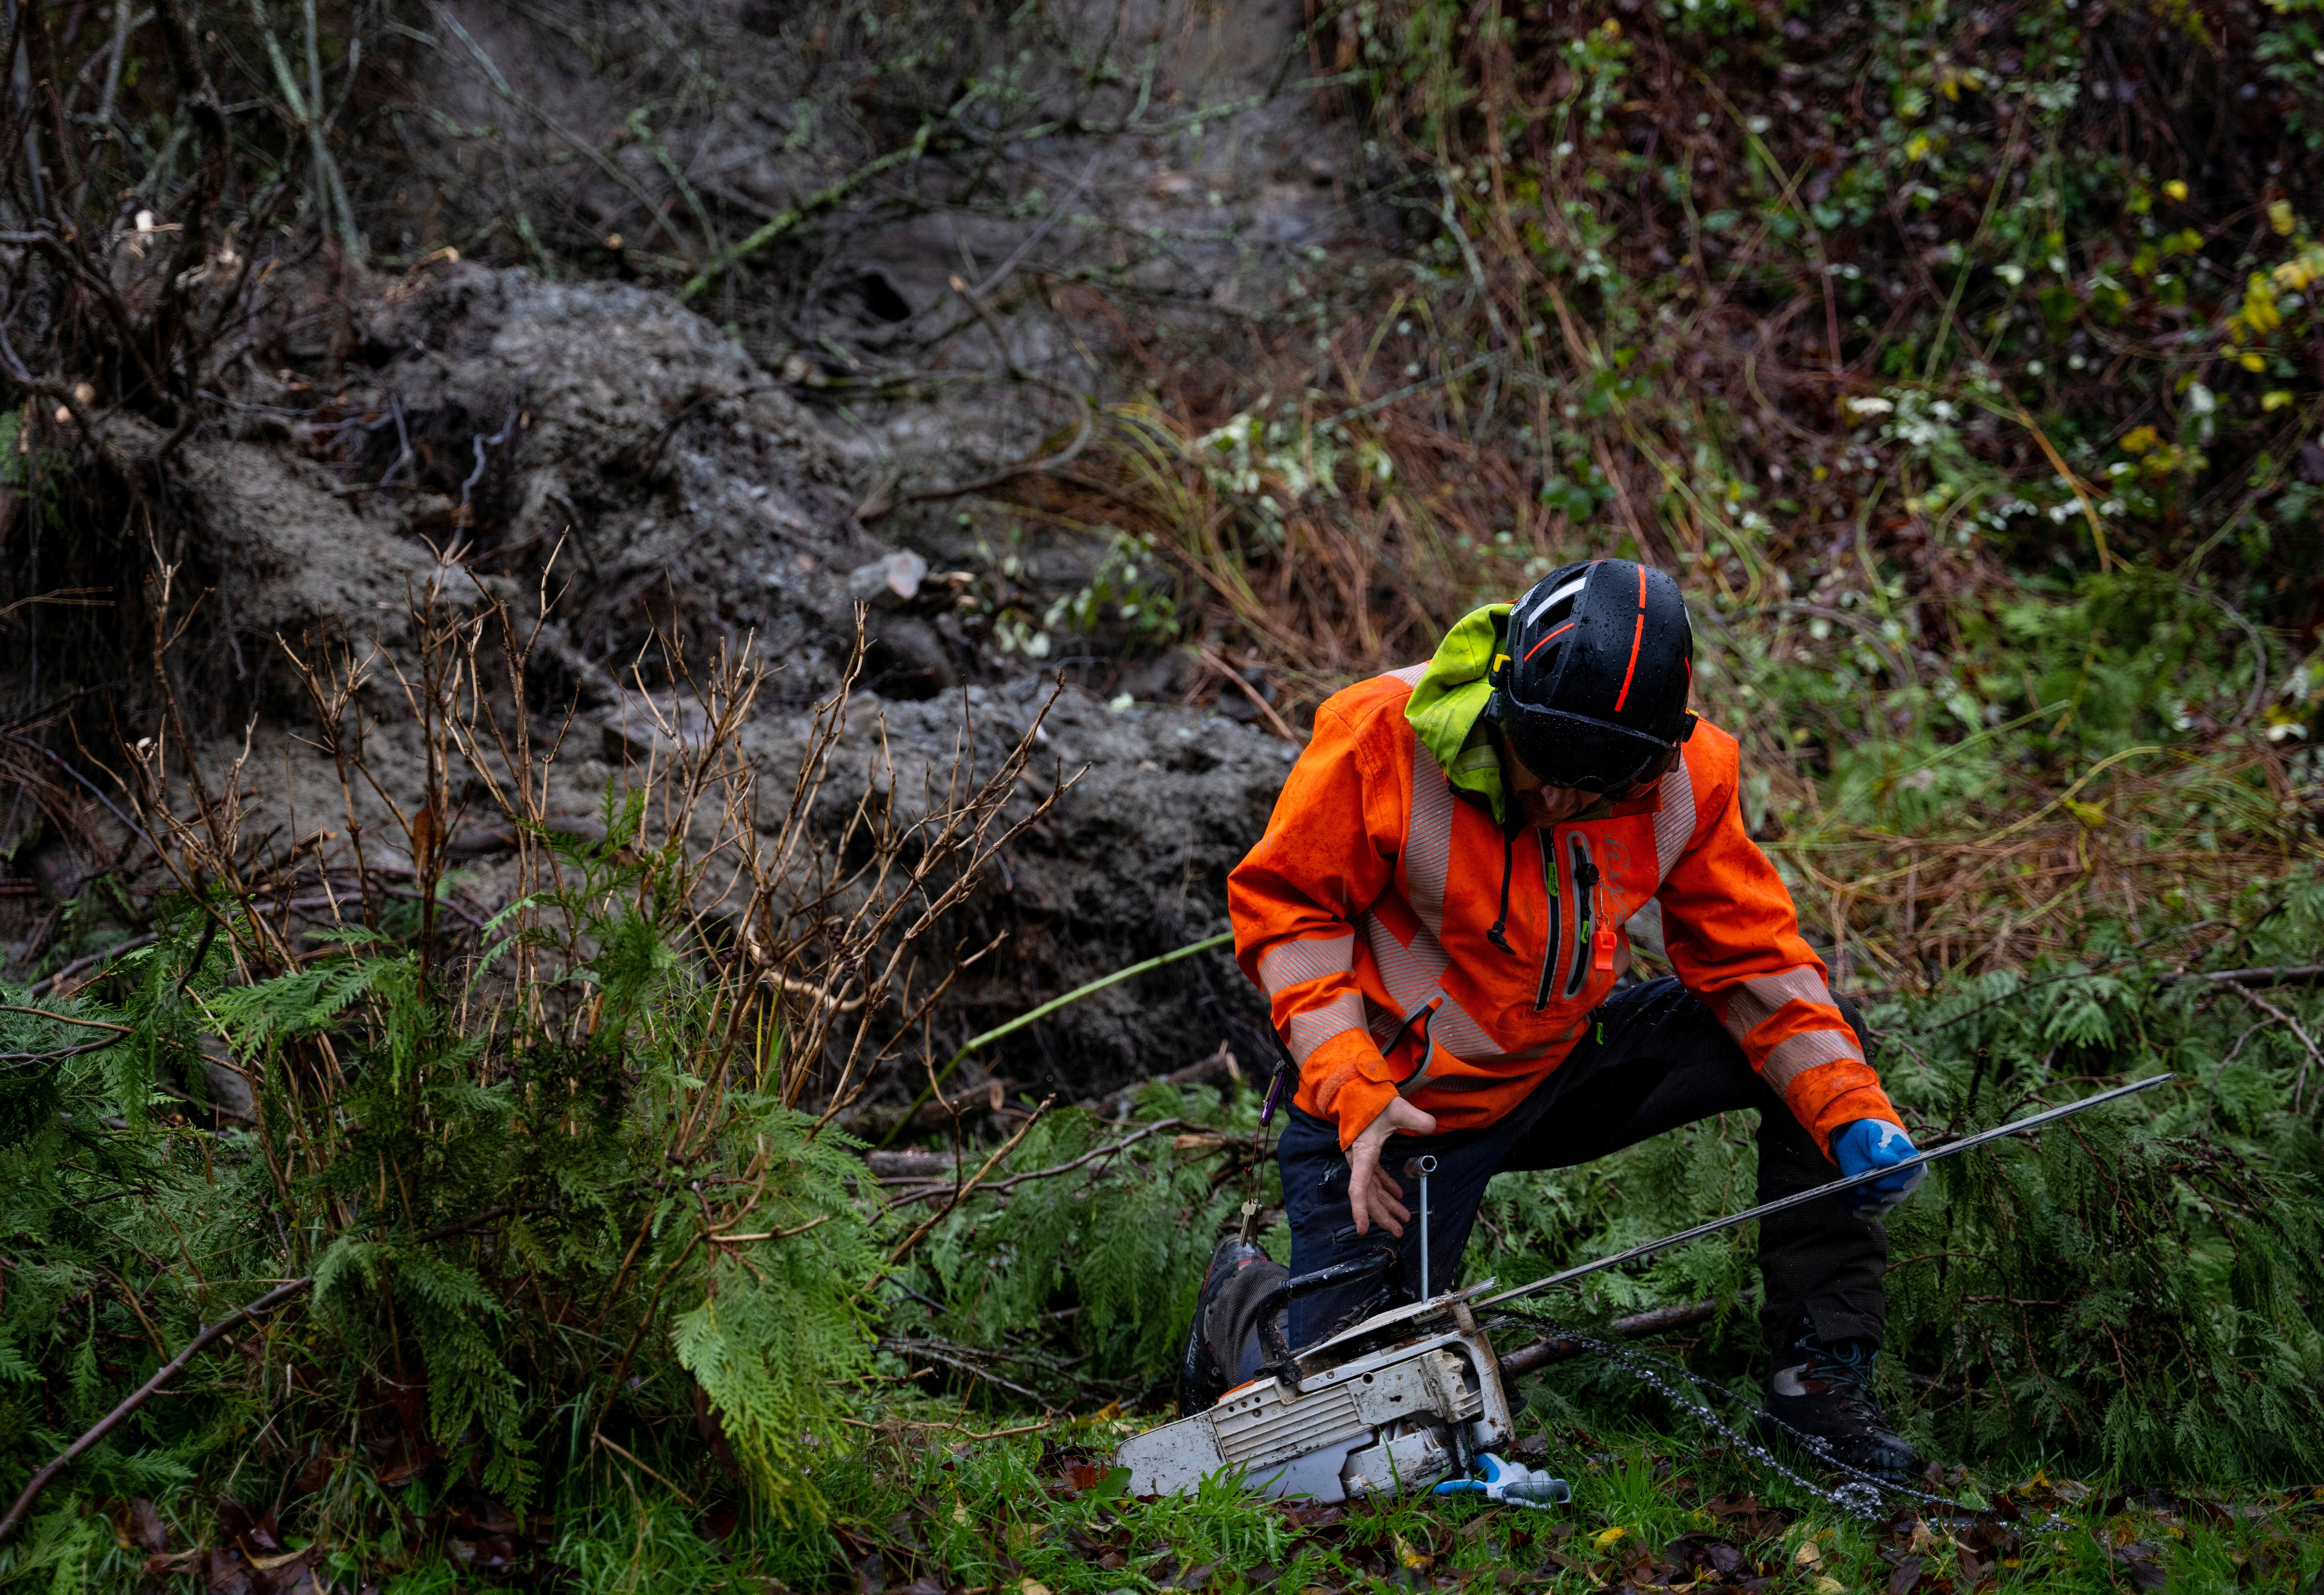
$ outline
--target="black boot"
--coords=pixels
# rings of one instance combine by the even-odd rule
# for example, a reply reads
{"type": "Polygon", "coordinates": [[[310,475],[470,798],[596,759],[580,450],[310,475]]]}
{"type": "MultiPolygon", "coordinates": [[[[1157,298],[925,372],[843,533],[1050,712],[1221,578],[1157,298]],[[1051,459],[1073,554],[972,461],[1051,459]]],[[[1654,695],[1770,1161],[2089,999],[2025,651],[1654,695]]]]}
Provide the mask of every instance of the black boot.
{"type": "Polygon", "coordinates": [[[1754,1423],[1763,1442],[1787,1441],[1823,1458],[1890,1483],[1908,1483],[1919,1471],[1920,1460],[1909,1443],[1890,1430],[1871,1384],[1878,1341],[1860,1339],[1826,1341],[1803,1319],[1785,1343],[1775,1350],[1766,1399],[1754,1423]]]}
{"type": "Polygon", "coordinates": [[[1287,1271],[1259,1247],[1231,1235],[1219,1243],[1206,1271],[1182,1357],[1179,1381],[1179,1412],[1182,1416],[1209,1409],[1225,1391],[1254,1376],[1263,1358],[1262,1340],[1272,1341],[1279,1357],[1286,1331],[1287,1271]]]}

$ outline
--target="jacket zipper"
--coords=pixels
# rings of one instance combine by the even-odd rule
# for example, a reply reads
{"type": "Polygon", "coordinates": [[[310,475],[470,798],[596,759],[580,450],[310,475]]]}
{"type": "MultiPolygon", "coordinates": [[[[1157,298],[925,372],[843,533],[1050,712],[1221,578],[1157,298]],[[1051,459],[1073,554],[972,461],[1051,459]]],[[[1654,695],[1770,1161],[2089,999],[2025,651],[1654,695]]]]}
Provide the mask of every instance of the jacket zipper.
{"type": "Polygon", "coordinates": [[[1569,839],[1572,878],[1574,883],[1574,906],[1576,931],[1573,958],[1564,993],[1568,1000],[1579,993],[1588,975],[1591,940],[1591,930],[1599,876],[1584,838],[1577,834],[1569,839]]]}
{"type": "Polygon", "coordinates": [[[1545,1011],[1552,997],[1562,930],[1562,900],[1555,856],[1555,841],[1554,832],[1536,831],[1539,839],[1547,908],[1546,939],[1534,1011],[1545,1011]]]}

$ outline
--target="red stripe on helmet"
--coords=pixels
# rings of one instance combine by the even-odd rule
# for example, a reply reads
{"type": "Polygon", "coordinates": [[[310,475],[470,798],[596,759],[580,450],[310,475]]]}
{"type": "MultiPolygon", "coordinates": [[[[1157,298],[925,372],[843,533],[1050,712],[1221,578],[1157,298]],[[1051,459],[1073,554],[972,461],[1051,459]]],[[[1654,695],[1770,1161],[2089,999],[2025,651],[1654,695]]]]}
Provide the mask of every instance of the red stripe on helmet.
{"type": "Polygon", "coordinates": [[[1525,661],[1528,663],[1547,643],[1564,632],[1572,628],[1574,622],[1569,622],[1540,639],[1525,656],[1525,661]]]}
{"type": "Polygon", "coordinates": [[[1634,637],[1624,681],[1613,710],[1618,714],[1622,709],[1633,679],[1642,642],[1644,614],[1646,594],[1646,574],[1642,563],[1638,568],[1638,600],[1639,611],[1634,629],[1634,637]]]}

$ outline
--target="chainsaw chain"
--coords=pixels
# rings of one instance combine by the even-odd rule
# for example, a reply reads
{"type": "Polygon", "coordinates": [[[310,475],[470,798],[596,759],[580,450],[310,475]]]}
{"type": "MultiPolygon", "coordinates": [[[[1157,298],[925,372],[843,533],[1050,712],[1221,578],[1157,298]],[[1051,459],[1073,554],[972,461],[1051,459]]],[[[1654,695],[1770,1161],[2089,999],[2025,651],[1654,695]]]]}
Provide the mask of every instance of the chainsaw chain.
{"type": "MultiPolygon", "coordinates": [[[[1884,1498],[1897,1498],[1944,1507],[1954,1513],[1973,1516],[1976,1510],[1952,1499],[1884,1479],[1839,1461],[1825,1440],[1807,1433],[1767,1412],[1760,1414],[1768,1422],[1792,1434],[1824,1465],[1850,1478],[1832,1490],[1804,1479],[1760,1444],[1736,1431],[1706,1405],[1682,1392],[1662,1376],[1666,1373],[1740,1405],[1745,1398],[1712,1379],[1639,1352],[1578,1334],[1554,1320],[1514,1310],[1504,1310],[1499,1318],[1552,1331],[1559,1338],[1607,1358],[1697,1418],[1702,1423],[1787,1480],[1821,1500],[1865,1521],[1878,1521],[1884,1498]]],[[[2034,1529],[2037,1534],[2070,1525],[2053,1512],[2050,1521],[2034,1529]]]]}
{"type": "MultiPolygon", "coordinates": [[[[1868,1475],[1828,1491],[1784,1463],[1768,1450],[1731,1427],[1709,1406],[1684,1394],[1662,1377],[1660,1370],[1638,1359],[1628,1350],[1576,1333],[1553,1321],[1528,1314],[1509,1313],[1505,1315],[1533,1327],[1553,1329],[1561,1339],[1611,1359],[1674,1404],[1693,1414],[1703,1425],[1801,1489],[1855,1516],[1869,1521],[1877,1520],[1883,1484],[1868,1475]]],[[[1673,1368],[1668,1371],[1703,1386],[1711,1383],[1684,1369],[1673,1368]]],[[[1844,1470],[1854,1472],[1827,1454],[1823,1460],[1844,1470]]]]}

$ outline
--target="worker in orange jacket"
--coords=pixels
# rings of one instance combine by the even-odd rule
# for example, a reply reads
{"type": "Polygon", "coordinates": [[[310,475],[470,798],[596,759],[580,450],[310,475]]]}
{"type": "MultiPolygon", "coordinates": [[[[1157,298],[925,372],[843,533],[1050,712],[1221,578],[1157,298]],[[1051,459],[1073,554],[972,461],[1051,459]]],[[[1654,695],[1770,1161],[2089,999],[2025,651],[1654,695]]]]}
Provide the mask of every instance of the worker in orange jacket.
{"type": "Polygon", "coordinates": [[[1479,609],[1456,625],[1427,662],[1360,683],[1326,700],[1261,839],[1229,878],[1240,966],[1262,988],[1298,1073],[1278,1152],[1296,1275],[1356,1258],[1396,1238],[1391,1275],[1294,1300],[1287,1332],[1295,1347],[1422,1289],[1406,1160],[1433,1155],[1426,1290],[1449,1289],[1488,1181],[1498,1172],[1571,1166],[1720,1112],[1757,1108],[1761,1200],[1862,1172],[1857,1199],[1799,1208],[1760,1223],[1763,1313],[1775,1359],[1762,1426],[1823,1440],[1844,1462],[1894,1479],[1918,1466],[1911,1447],[1888,1428],[1869,1384],[1885,1321],[1883,1213],[1910,1192],[1923,1171],[1877,1174],[1914,1150],[1872,1067],[1862,1026],[1801,935],[1787,888],[1745,828],[1736,740],[1689,712],[1692,632],[1676,582],[1660,571],[1611,558],[1560,569],[1517,602],[1479,609]],[[1628,982],[1630,927],[1656,917],[1674,978],[1628,982]]]}

